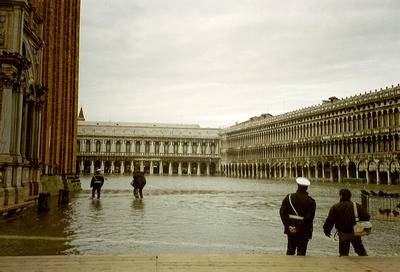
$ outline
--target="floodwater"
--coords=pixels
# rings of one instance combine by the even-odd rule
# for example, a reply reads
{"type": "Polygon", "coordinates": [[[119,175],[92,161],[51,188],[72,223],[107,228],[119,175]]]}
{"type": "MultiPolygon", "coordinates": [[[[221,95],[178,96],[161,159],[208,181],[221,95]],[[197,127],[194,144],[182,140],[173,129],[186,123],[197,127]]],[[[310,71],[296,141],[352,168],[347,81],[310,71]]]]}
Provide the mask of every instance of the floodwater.
{"type": "MultiPolygon", "coordinates": [[[[90,196],[89,177],[81,177],[83,191],[73,196],[68,205],[58,207],[56,199],[52,199],[50,211],[38,213],[34,208],[26,210],[21,215],[0,219],[0,255],[104,254],[108,255],[119,254],[205,254],[222,253],[245,254],[286,254],[286,238],[279,215],[280,203],[287,193],[294,192],[298,186],[293,182],[216,177],[171,177],[147,176],[147,184],[144,190],[144,198],[139,200],[134,199],[129,176],[108,176],[103,188],[100,200],[92,200],[90,196]]],[[[378,187],[365,187],[365,185],[341,185],[329,183],[312,183],[309,189],[310,195],[316,200],[317,206],[313,236],[309,244],[307,254],[315,256],[338,255],[338,242],[324,236],[322,226],[331,205],[337,202],[339,188],[346,187],[352,190],[354,200],[360,202],[360,189],[379,189],[378,187]]],[[[400,221],[372,220],[374,233],[367,237],[363,238],[368,254],[374,256],[400,256],[400,221]]],[[[400,187],[390,186],[379,187],[399,191],[400,187]]],[[[350,255],[356,255],[352,248],[350,255]]]]}

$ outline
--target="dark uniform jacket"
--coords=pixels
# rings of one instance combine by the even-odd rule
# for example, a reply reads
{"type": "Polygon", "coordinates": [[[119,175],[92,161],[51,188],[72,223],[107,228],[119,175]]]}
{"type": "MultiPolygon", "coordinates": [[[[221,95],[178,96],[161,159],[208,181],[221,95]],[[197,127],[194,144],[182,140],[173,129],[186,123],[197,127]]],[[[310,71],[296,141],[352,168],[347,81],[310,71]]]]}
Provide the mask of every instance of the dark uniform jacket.
{"type": "MultiPolygon", "coordinates": [[[[338,203],[331,207],[327,218],[324,224],[323,228],[326,235],[330,234],[334,224],[338,232],[345,233],[353,233],[353,227],[355,224],[355,219],[353,203],[354,202],[345,200],[338,203]]],[[[370,215],[363,209],[361,205],[357,204],[357,208],[358,216],[360,221],[367,221],[370,219],[370,215]]]]}
{"type": "Polygon", "coordinates": [[[104,183],[104,177],[101,175],[94,175],[91,180],[90,188],[91,187],[102,187],[104,183]]]}
{"type": "Polygon", "coordinates": [[[280,214],[282,222],[284,226],[284,233],[290,235],[289,226],[295,226],[297,230],[296,234],[306,239],[311,239],[313,230],[313,221],[315,214],[316,204],[314,199],[308,195],[306,191],[299,190],[295,193],[291,193],[291,201],[299,216],[305,217],[303,220],[293,219],[289,218],[289,215],[296,215],[290,204],[289,199],[289,195],[286,196],[282,202],[280,210],[280,214]]]}

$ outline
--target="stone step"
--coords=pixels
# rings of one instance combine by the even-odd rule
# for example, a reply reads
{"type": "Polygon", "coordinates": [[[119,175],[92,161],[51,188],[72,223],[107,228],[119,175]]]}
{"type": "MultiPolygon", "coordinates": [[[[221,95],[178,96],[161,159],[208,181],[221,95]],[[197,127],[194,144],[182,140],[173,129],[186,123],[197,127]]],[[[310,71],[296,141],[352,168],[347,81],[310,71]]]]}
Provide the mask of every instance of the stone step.
{"type": "Polygon", "coordinates": [[[100,255],[40,256],[6,256],[0,257],[0,271],[52,271],[56,272],[67,271],[151,271],[159,272],[168,271],[178,272],[221,271],[291,271],[349,271],[353,272],[364,271],[400,271],[400,257],[334,257],[308,256],[304,257],[277,255],[248,255],[226,254],[204,255],[188,255],[169,254],[165,255],[108,255],[104,256],[100,255]]]}

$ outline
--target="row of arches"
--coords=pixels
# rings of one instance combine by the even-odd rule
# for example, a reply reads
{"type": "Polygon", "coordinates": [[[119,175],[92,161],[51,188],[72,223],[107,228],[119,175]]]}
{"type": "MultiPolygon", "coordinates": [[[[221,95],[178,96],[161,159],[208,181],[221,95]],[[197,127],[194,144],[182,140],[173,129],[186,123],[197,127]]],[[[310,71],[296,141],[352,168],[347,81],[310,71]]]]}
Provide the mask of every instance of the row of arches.
{"type": "Polygon", "coordinates": [[[231,149],[226,152],[227,161],[248,160],[271,159],[279,159],[298,157],[305,157],[309,158],[313,157],[330,156],[335,156],[353,154],[357,155],[396,152],[400,152],[400,145],[399,134],[393,135],[382,135],[365,137],[352,137],[335,140],[324,140],[322,139],[318,141],[312,140],[299,143],[278,143],[269,145],[262,147],[257,147],[246,149],[231,149]]]}
{"type": "Polygon", "coordinates": [[[80,174],[93,174],[96,169],[102,169],[105,174],[124,174],[128,175],[135,171],[139,171],[151,175],[214,175],[218,174],[216,162],[205,162],[183,161],[136,160],[131,161],[107,160],[95,160],[84,159],[77,161],[77,169],[79,169],[80,174]]]}
{"type": "Polygon", "coordinates": [[[334,162],[330,161],[309,163],[310,162],[300,162],[266,163],[239,163],[221,164],[222,172],[225,176],[234,177],[256,178],[279,179],[289,179],[299,177],[306,177],[312,180],[329,180],[333,182],[355,181],[362,182],[369,184],[396,184],[400,183],[400,163],[396,160],[391,161],[367,160],[362,161],[334,162]]]}

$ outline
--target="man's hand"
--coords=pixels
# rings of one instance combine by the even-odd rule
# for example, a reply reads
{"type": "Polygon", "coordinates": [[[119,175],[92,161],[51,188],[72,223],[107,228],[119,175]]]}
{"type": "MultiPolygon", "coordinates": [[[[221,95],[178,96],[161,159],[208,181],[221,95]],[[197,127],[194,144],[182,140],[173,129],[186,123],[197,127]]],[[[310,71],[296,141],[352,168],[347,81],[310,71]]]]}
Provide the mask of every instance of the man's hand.
{"type": "Polygon", "coordinates": [[[290,233],[296,233],[297,231],[295,226],[289,226],[289,229],[290,233]]]}

